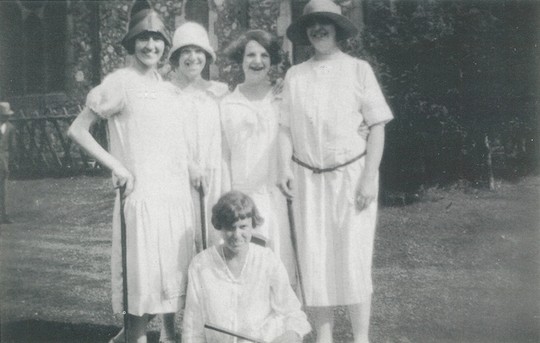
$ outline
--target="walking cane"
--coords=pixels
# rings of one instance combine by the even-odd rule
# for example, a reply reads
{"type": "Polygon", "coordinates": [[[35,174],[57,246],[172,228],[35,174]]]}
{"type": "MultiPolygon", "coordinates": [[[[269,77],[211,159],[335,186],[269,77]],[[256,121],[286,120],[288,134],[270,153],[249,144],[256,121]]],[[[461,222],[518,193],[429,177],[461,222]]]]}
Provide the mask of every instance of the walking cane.
{"type": "Polygon", "coordinates": [[[302,279],[302,275],[299,260],[298,246],[297,241],[295,223],[294,218],[294,214],[292,204],[292,199],[287,197],[287,209],[290,228],[291,235],[291,239],[293,250],[295,257],[296,266],[298,277],[299,284],[303,305],[306,305],[305,294],[302,279]]]}
{"type": "Polygon", "coordinates": [[[201,223],[202,243],[202,247],[204,251],[207,247],[207,227],[206,216],[205,199],[205,195],[204,190],[202,184],[198,187],[199,197],[200,211],[201,223]]]}
{"type": "Polygon", "coordinates": [[[121,240],[122,264],[122,282],[123,304],[123,311],[124,333],[124,342],[128,343],[128,294],[127,271],[127,245],[126,226],[124,210],[125,200],[124,202],[124,197],[126,185],[125,184],[119,188],[120,198],[120,218],[121,240]]]}
{"type": "Polygon", "coordinates": [[[207,324],[207,323],[203,326],[208,329],[209,329],[235,337],[241,339],[256,343],[267,343],[264,341],[256,338],[240,333],[215,325],[207,324]]]}

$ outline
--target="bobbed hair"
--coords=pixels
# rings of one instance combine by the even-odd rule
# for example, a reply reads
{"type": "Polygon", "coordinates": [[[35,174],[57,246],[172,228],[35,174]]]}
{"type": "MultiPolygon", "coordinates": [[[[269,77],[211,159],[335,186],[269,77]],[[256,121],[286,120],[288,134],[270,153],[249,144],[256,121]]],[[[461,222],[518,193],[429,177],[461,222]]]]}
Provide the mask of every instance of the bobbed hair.
{"type": "Polygon", "coordinates": [[[263,224],[264,220],[261,216],[252,198],[245,194],[238,191],[231,191],[222,195],[212,209],[212,217],[211,221],[214,227],[218,230],[232,226],[236,221],[248,218],[252,218],[252,226],[255,228],[263,224]]]}
{"type": "Polygon", "coordinates": [[[141,38],[141,36],[149,34],[149,33],[154,34],[159,34],[161,40],[163,40],[165,44],[165,49],[163,55],[164,56],[166,56],[166,51],[170,46],[169,41],[164,37],[162,33],[158,32],[150,31],[143,31],[125,42],[125,48],[129,55],[131,55],[135,54],[135,45],[136,39],[141,38]]]}
{"type": "Polygon", "coordinates": [[[263,30],[251,30],[244,33],[227,47],[224,54],[230,59],[238,64],[242,64],[246,45],[252,40],[257,42],[264,47],[270,56],[271,65],[276,65],[281,61],[280,48],[277,38],[273,35],[263,30]]]}

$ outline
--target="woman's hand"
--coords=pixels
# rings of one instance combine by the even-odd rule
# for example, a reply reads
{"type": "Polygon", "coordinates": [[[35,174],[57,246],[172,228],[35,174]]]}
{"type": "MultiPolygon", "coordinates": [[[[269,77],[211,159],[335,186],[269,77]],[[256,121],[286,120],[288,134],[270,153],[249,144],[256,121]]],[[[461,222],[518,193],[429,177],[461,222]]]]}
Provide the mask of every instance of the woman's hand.
{"type": "Polygon", "coordinates": [[[282,93],[284,82],[285,81],[281,78],[279,78],[275,80],[272,90],[272,94],[274,95],[278,95],[282,93]]]}
{"type": "Polygon", "coordinates": [[[278,180],[277,185],[278,187],[284,195],[285,197],[289,198],[293,198],[294,181],[294,177],[291,171],[289,170],[283,172],[281,177],[278,180]]]}
{"type": "Polygon", "coordinates": [[[207,194],[208,184],[205,174],[200,166],[194,163],[191,163],[188,168],[189,169],[190,181],[191,185],[197,190],[198,190],[202,187],[204,194],[207,194]]]}
{"type": "Polygon", "coordinates": [[[302,339],[299,334],[294,331],[290,330],[289,330],[287,331],[286,331],[281,335],[275,338],[271,343],[298,343],[302,342],[302,339]]]}
{"type": "Polygon", "coordinates": [[[370,129],[366,122],[364,120],[360,125],[357,132],[366,142],[368,138],[368,137],[370,133],[370,129]]]}
{"type": "Polygon", "coordinates": [[[114,187],[119,188],[125,186],[124,196],[128,196],[133,190],[135,180],[132,174],[123,166],[116,166],[112,171],[113,176],[115,181],[114,187]]]}
{"type": "Polygon", "coordinates": [[[362,173],[357,186],[355,194],[355,206],[358,211],[362,211],[368,207],[374,200],[377,194],[378,185],[376,177],[362,173]]]}

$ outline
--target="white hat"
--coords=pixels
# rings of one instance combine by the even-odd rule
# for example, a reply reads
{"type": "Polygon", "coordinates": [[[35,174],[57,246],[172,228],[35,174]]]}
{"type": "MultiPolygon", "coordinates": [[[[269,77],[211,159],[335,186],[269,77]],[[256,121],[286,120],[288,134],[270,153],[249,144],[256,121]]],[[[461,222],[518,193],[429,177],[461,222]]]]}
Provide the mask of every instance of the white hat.
{"type": "Polygon", "coordinates": [[[210,63],[216,59],[216,55],[213,49],[210,44],[208,34],[205,28],[201,25],[197,23],[193,22],[186,22],[177,28],[174,33],[173,38],[173,43],[169,55],[170,60],[174,53],[183,47],[191,45],[198,46],[210,55],[211,59],[210,63]]]}

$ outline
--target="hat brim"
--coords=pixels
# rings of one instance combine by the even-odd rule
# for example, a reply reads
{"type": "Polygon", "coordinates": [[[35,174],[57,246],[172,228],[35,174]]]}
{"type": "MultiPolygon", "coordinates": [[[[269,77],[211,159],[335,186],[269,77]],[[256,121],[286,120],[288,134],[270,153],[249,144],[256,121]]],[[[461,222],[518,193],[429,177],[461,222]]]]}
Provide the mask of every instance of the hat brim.
{"type": "Polygon", "coordinates": [[[169,62],[173,57],[173,55],[179,51],[181,49],[187,46],[196,46],[200,48],[210,57],[210,61],[208,61],[208,65],[216,61],[216,54],[211,47],[202,46],[202,45],[195,43],[188,43],[180,46],[173,46],[169,52],[169,58],[168,56],[169,62]]]}
{"type": "Polygon", "coordinates": [[[289,26],[286,33],[289,40],[291,40],[294,44],[303,45],[311,45],[306,33],[307,25],[312,19],[321,17],[331,19],[336,26],[340,28],[343,34],[341,37],[337,37],[338,41],[344,39],[354,36],[359,33],[358,29],[349,19],[342,15],[330,12],[324,12],[315,12],[300,16],[296,21],[289,26]]]}

